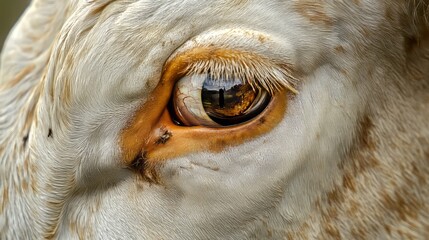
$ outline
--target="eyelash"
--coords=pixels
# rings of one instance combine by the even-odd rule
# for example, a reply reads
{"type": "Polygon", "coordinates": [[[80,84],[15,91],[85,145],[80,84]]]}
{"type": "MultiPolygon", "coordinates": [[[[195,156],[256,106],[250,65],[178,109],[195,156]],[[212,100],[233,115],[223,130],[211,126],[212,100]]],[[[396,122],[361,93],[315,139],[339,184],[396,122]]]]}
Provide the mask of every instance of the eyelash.
{"type": "Polygon", "coordinates": [[[191,62],[184,71],[185,75],[204,74],[213,79],[220,81],[225,81],[236,79],[242,79],[250,84],[254,88],[262,88],[272,94],[284,88],[285,88],[296,94],[298,93],[295,87],[297,85],[298,79],[294,77],[288,65],[282,64],[282,65],[273,63],[263,58],[249,54],[243,55],[239,54],[235,54],[230,57],[215,56],[207,60],[202,60],[191,62]]]}

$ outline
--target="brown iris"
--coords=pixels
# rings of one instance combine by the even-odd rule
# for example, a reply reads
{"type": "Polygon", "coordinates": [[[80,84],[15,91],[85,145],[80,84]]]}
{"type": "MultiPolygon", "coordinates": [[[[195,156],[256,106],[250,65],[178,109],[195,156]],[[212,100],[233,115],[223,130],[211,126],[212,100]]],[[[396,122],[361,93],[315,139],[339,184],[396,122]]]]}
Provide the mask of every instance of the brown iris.
{"type": "Polygon", "coordinates": [[[264,97],[260,96],[261,90],[254,88],[249,84],[239,79],[218,81],[209,78],[204,81],[203,88],[201,93],[202,97],[202,103],[205,111],[212,120],[221,125],[231,125],[240,123],[249,120],[261,112],[265,108],[269,101],[268,95],[266,93],[264,97]]]}
{"type": "Polygon", "coordinates": [[[215,79],[207,75],[197,75],[187,76],[178,81],[175,88],[172,100],[174,110],[173,114],[176,118],[177,122],[182,125],[195,126],[199,125],[216,127],[229,126],[243,123],[253,118],[262,112],[266,107],[270,101],[270,95],[263,89],[252,85],[247,82],[237,78],[229,79],[215,79]]]}

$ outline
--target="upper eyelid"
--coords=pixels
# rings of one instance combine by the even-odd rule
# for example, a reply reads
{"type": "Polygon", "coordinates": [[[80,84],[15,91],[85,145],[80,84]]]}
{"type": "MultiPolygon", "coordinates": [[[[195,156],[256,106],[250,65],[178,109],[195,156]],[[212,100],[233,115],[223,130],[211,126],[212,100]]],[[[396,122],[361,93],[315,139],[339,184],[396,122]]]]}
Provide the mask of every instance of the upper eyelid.
{"type": "Polygon", "coordinates": [[[211,49],[209,58],[203,58],[192,61],[190,63],[184,71],[184,74],[188,75],[197,74],[206,74],[215,79],[232,79],[237,78],[245,80],[254,87],[258,86],[263,88],[269,92],[273,93],[284,87],[297,94],[296,86],[298,82],[298,78],[295,76],[293,67],[289,64],[284,62],[280,63],[252,53],[234,50],[220,49],[211,49]]]}

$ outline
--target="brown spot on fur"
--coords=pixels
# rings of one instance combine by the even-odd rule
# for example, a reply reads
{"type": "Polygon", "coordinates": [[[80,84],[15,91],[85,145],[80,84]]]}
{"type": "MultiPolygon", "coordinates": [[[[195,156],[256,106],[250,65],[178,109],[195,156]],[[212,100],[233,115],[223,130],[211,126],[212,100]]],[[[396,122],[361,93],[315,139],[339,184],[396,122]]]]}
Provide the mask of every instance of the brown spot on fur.
{"type": "Polygon", "coordinates": [[[30,164],[30,169],[31,173],[36,173],[37,170],[37,166],[34,164],[30,164]]]}
{"type": "Polygon", "coordinates": [[[34,50],[33,45],[23,45],[21,48],[22,51],[26,53],[32,53],[34,50]]]}
{"type": "Polygon", "coordinates": [[[7,186],[4,186],[3,188],[3,192],[1,196],[0,197],[0,214],[2,214],[3,213],[5,208],[6,208],[6,206],[9,202],[9,194],[7,186]]]}
{"type": "Polygon", "coordinates": [[[352,228],[351,233],[354,239],[366,239],[366,231],[365,229],[361,227],[358,227],[353,229],[352,228]]]}
{"type": "Polygon", "coordinates": [[[366,155],[364,154],[360,155],[360,153],[356,153],[357,157],[352,160],[352,168],[354,173],[358,174],[368,170],[369,169],[379,166],[379,163],[377,159],[372,155],[366,155]]]}
{"type": "Polygon", "coordinates": [[[263,35],[260,35],[259,34],[258,39],[260,43],[265,43],[267,41],[267,37],[263,35]]]}
{"type": "Polygon", "coordinates": [[[384,228],[386,232],[390,237],[391,234],[391,227],[389,225],[385,224],[384,227],[384,228]]]}
{"type": "Polygon", "coordinates": [[[9,81],[6,81],[4,85],[0,85],[0,89],[6,89],[11,88],[15,86],[25,77],[34,70],[35,66],[34,64],[31,64],[22,69],[16,76],[9,81]]]}
{"type": "Polygon", "coordinates": [[[354,179],[351,175],[352,174],[346,173],[343,176],[343,187],[346,189],[348,189],[352,191],[352,192],[356,192],[355,180],[354,179]]]}
{"type": "Polygon", "coordinates": [[[335,47],[335,51],[338,53],[344,54],[345,52],[346,54],[346,51],[343,46],[339,45],[335,47]]]}
{"type": "Polygon", "coordinates": [[[268,238],[272,238],[273,236],[272,230],[268,228],[267,230],[267,234],[268,238]]]}
{"type": "Polygon", "coordinates": [[[60,98],[63,104],[67,105],[71,100],[71,88],[69,78],[65,78],[63,82],[62,88],[62,92],[60,96],[60,98]]]}
{"type": "Polygon", "coordinates": [[[359,133],[360,139],[360,144],[361,142],[364,146],[365,147],[372,149],[376,148],[370,138],[370,133],[374,126],[374,125],[370,117],[366,115],[363,119],[360,124],[360,135],[359,133]]]}
{"type": "Polygon", "coordinates": [[[30,108],[32,109],[28,109],[24,125],[24,131],[28,131],[33,121],[34,117],[35,108],[30,108]]]}
{"type": "Polygon", "coordinates": [[[26,159],[25,157],[23,165],[25,172],[29,173],[30,171],[29,163],[28,158],[28,156],[26,156],[26,159]]]}
{"type": "Polygon", "coordinates": [[[361,207],[359,203],[354,200],[351,200],[349,203],[349,207],[347,211],[347,213],[348,215],[353,216],[357,213],[360,208],[361,207]]]}
{"type": "Polygon", "coordinates": [[[349,72],[345,69],[339,69],[339,70],[344,76],[348,77],[349,76],[349,72]]]}
{"type": "Polygon", "coordinates": [[[333,19],[327,15],[324,8],[324,4],[322,2],[313,0],[302,0],[300,1],[296,1],[294,4],[294,8],[298,13],[304,17],[313,24],[322,25],[326,27],[332,27],[333,25],[333,19]]]}
{"type": "Polygon", "coordinates": [[[71,221],[69,224],[69,228],[70,232],[75,233],[77,228],[76,227],[76,222],[75,221],[71,221]]]}
{"type": "Polygon", "coordinates": [[[326,216],[330,219],[336,219],[338,216],[338,209],[333,207],[332,208],[328,208],[326,212],[326,216]]]}
{"type": "Polygon", "coordinates": [[[108,1],[106,2],[101,4],[93,8],[91,12],[91,15],[98,15],[105,10],[105,9],[109,4],[113,2],[114,1],[108,1]]]}
{"type": "Polygon", "coordinates": [[[393,214],[397,215],[402,221],[407,221],[407,218],[417,219],[418,214],[419,210],[424,206],[414,195],[409,193],[406,189],[401,189],[396,191],[392,194],[384,193],[382,197],[382,205],[393,214]]]}
{"type": "Polygon", "coordinates": [[[27,180],[25,179],[21,181],[21,186],[23,191],[26,192],[28,190],[29,184],[27,180]]]}
{"type": "MultiPolygon", "coordinates": [[[[326,198],[323,197],[315,202],[316,209],[319,209],[326,234],[335,239],[341,238],[341,234],[336,227],[340,216],[344,214],[348,216],[354,216],[361,211],[361,203],[348,198],[349,194],[357,192],[358,188],[356,183],[358,175],[368,170],[379,166],[379,162],[375,157],[373,152],[376,150],[376,145],[373,140],[371,133],[374,127],[374,124],[369,116],[364,116],[358,125],[356,136],[355,144],[353,144],[347,158],[340,163],[339,168],[343,173],[341,184],[335,185],[332,190],[326,193],[326,198]]],[[[364,225],[360,225],[350,230],[354,238],[360,239],[365,238],[366,231],[364,225]]]]}
{"type": "Polygon", "coordinates": [[[366,27],[362,27],[359,31],[365,38],[369,38],[370,36],[373,32],[372,30],[366,27]]]}
{"type": "Polygon", "coordinates": [[[356,135],[356,142],[350,151],[350,155],[351,157],[347,163],[343,161],[339,164],[339,169],[343,170],[346,164],[350,167],[353,173],[350,177],[363,172],[368,169],[373,168],[379,165],[378,160],[374,156],[373,152],[376,148],[376,145],[373,141],[371,137],[371,132],[374,126],[373,122],[369,116],[364,116],[362,120],[360,121],[359,128],[356,135]]]}
{"type": "Polygon", "coordinates": [[[324,229],[327,234],[333,239],[339,240],[343,239],[341,237],[341,235],[339,231],[336,227],[336,226],[333,225],[328,223],[329,224],[324,225],[324,229]]]}
{"type": "Polygon", "coordinates": [[[33,192],[37,192],[37,183],[35,178],[32,178],[30,185],[33,192]]]}
{"type": "Polygon", "coordinates": [[[309,231],[310,227],[311,226],[307,223],[305,223],[300,227],[300,231],[298,232],[298,236],[299,235],[301,239],[309,239],[309,237],[307,233],[309,231]]]}
{"type": "Polygon", "coordinates": [[[412,53],[418,46],[419,44],[418,40],[416,36],[404,36],[404,48],[405,52],[407,55],[412,53]]]}
{"type": "Polygon", "coordinates": [[[331,191],[327,193],[327,198],[329,206],[333,206],[332,205],[341,203],[344,199],[344,194],[342,190],[342,189],[337,186],[335,186],[331,191]]]}
{"type": "Polygon", "coordinates": [[[385,12],[385,17],[388,22],[393,23],[394,23],[395,20],[393,10],[391,7],[387,6],[386,5],[385,12]]]}

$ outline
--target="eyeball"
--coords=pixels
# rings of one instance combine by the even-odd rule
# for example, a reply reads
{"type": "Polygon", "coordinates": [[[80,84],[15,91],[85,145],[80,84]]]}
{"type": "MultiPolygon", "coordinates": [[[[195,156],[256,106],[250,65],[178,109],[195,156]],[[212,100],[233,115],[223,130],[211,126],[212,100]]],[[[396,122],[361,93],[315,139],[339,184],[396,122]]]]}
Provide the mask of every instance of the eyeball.
{"type": "Polygon", "coordinates": [[[235,78],[229,79],[215,79],[207,74],[196,74],[194,75],[186,76],[179,80],[175,85],[172,96],[172,112],[179,124],[189,126],[195,126],[224,127],[241,124],[250,120],[262,112],[270,102],[271,98],[269,93],[260,87],[254,86],[242,79],[235,78]]]}

